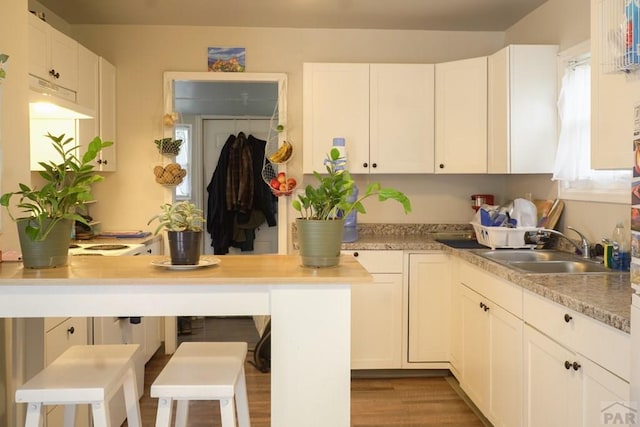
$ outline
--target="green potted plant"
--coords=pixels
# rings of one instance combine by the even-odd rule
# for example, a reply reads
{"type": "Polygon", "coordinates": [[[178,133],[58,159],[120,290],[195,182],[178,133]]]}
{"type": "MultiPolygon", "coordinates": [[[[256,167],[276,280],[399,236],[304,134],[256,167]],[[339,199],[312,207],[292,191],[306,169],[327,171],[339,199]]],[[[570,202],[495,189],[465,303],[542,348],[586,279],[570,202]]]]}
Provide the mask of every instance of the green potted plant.
{"type": "Polygon", "coordinates": [[[304,190],[292,204],[294,209],[300,213],[300,217],[296,219],[296,226],[298,233],[298,242],[303,265],[313,267],[325,267],[337,265],[339,261],[340,249],[344,227],[344,219],[354,210],[364,215],[366,211],[362,203],[365,199],[376,196],[382,202],[391,199],[401,203],[406,214],[411,211],[410,201],[404,193],[392,188],[383,188],[379,182],[370,183],[362,193],[355,199],[351,199],[355,184],[349,172],[344,169],[346,162],[340,155],[339,150],[333,148],[327,157],[326,166],[326,175],[314,171],[314,176],[318,182],[317,186],[307,185],[304,190]]]}
{"type": "Polygon", "coordinates": [[[153,140],[158,150],[162,154],[174,156],[179,154],[181,146],[183,142],[180,138],[175,140],[170,137],[159,139],[153,140]]]}
{"type": "Polygon", "coordinates": [[[46,182],[41,188],[33,187],[22,183],[18,184],[19,191],[5,193],[0,198],[0,205],[7,208],[10,218],[16,222],[22,253],[23,263],[26,268],[43,268],[67,265],[68,250],[71,239],[71,231],[75,221],[88,225],[87,220],[77,212],[79,206],[92,199],[91,185],[103,179],[103,177],[94,173],[94,165],[91,163],[102,149],[113,144],[109,141],[103,141],[97,136],[88,145],[85,153],[79,158],[76,154],[80,146],[73,143],[73,138],[65,138],[65,135],[55,136],[49,133],[45,136],[50,139],[55,150],[60,155],[60,161],[38,162],[43,169],[39,174],[46,182]],[[19,197],[17,207],[21,213],[17,218],[10,209],[10,203],[14,196],[19,197]]]}
{"type": "Polygon", "coordinates": [[[157,234],[164,228],[167,232],[170,255],[172,265],[196,265],[199,263],[203,230],[202,226],[204,222],[203,213],[201,209],[197,208],[195,204],[185,200],[171,204],[167,203],[161,206],[161,212],[152,217],[147,224],[157,220],[159,223],[154,233],[157,234]]]}

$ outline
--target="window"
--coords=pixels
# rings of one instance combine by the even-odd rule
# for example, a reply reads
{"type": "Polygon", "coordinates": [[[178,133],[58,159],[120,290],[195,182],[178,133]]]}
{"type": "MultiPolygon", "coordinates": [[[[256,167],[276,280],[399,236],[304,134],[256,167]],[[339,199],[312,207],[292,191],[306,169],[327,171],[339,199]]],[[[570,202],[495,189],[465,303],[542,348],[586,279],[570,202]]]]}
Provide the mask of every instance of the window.
{"type": "Polygon", "coordinates": [[[560,55],[559,69],[562,77],[558,102],[558,110],[560,118],[560,130],[553,179],[558,181],[558,193],[560,198],[574,200],[597,201],[613,203],[628,203],[631,171],[607,170],[591,170],[590,129],[590,78],[591,74],[590,55],[587,42],[565,52],[560,55]]]}
{"type": "Polygon", "coordinates": [[[191,200],[191,166],[192,136],[192,126],[189,124],[175,124],[175,134],[174,139],[181,139],[183,142],[179,153],[176,157],[176,163],[181,164],[179,165],[188,172],[184,180],[176,188],[176,200],[191,200]]]}

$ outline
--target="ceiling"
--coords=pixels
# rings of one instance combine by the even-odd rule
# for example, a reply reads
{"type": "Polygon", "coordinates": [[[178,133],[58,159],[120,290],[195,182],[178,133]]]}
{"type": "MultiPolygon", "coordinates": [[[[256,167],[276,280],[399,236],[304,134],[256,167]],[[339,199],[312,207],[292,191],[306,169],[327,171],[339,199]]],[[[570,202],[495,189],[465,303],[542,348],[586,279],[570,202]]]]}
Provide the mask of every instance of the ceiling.
{"type": "Polygon", "coordinates": [[[70,24],[180,25],[207,26],[321,28],[387,29],[473,31],[504,31],[547,0],[39,0],[40,3],[70,24]]]}

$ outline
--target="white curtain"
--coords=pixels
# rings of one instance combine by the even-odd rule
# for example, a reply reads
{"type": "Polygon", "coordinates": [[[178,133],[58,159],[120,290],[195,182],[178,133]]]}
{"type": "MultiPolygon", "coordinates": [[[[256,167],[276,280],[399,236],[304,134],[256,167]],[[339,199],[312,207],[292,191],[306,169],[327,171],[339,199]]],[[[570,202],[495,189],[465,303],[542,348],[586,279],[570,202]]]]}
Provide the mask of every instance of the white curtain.
{"type": "Polygon", "coordinates": [[[563,78],[561,91],[558,102],[558,108],[561,126],[552,180],[573,181],[591,178],[590,155],[590,64],[581,64],[576,66],[568,67],[563,78]]]}

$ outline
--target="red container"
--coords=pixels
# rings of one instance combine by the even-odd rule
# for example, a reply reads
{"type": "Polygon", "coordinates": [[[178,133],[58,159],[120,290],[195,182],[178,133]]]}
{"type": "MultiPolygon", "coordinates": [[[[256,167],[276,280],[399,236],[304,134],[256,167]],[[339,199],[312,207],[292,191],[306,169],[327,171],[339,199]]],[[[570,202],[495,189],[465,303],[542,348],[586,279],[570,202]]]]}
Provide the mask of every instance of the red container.
{"type": "Polygon", "coordinates": [[[477,211],[481,206],[485,204],[492,205],[494,204],[494,196],[490,194],[474,194],[476,195],[471,195],[472,205],[471,205],[474,210],[477,211]]]}

